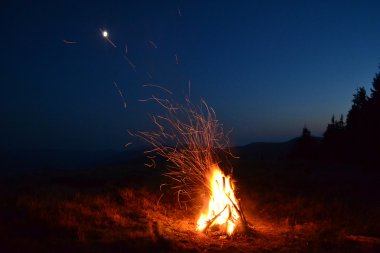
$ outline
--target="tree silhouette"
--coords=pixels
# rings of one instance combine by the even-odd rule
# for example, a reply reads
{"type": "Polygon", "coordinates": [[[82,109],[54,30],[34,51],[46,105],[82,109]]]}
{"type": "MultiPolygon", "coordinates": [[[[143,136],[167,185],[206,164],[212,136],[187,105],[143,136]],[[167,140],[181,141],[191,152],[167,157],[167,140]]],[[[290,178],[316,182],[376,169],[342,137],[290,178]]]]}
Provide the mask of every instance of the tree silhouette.
{"type": "Polygon", "coordinates": [[[302,131],[302,140],[307,141],[309,141],[311,137],[311,133],[309,129],[305,126],[304,127],[302,131]]]}
{"type": "Polygon", "coordinates": [[[369,158],[367,152],[371,136],[371,132],[369,128],[370,124],[369,119],[370,119],[369,110],[369,98],[364,87],[360,87],[354,95],[352,107],[348,113],[347,118],[347,131],[348,155],[350,159],[355,161],[364,162],[369,158]]]}
{"type": "Polygon", "coordinates": [[[371,88],[372,96],[371,94],[371,99],[379,99],[380,93],[380,63],[379,65],[379,72],[377,73],[376,74],[373,80],[372,84],[373,88],[371,88]]]}
{"type": "Polygon", "coordinates": [[[380,70],[375,76],[372,83],[371,94],[369,97],[364,87],[359,87],[356,91],[353,96],[351,109],[349,111],[345,123],[342,114],[338,122],[333,115],[331,122],[327,127],[324,134],[323,145],[323,154],[325,158],[368,163],[376,163],[380,166],[380,158],[379,154],[380,148],[380,70]]]}
{"type": "Polygon", "coordinates": [[[380,149],[380,64],[379,66],[379,72],[375,76],[372,83],[371,94],[368,104],[368,112],[369,116],[368,121],[368,129],[371,134],[368,148],[368,153],[371,159],[375,161],[380,166],[380,155],[379,157],[380,149]]]}
{"type": "Polygon", "coordinates": [[[344,120],[343,114],[342,113],[339,121],[335,120],[334,114],[331,119],[331,123],[327,127],[325,132],[323,135],[324,139],[323,140],[323,153],[324,157],[331,160],[344,159],[346,152],[345,142],[346,134],[346,126],[344,120]]]}
{"type": "Polygon", "coordinates": [[[318,146],[319,148],[318,142],[316,138],[312,137],[311,132],[305,125],[302,130],[302,135],[297,140],[294,146],[289,155],[289,158],[295,160],[293,159],[306,160],[314,160],[318,158],[319,157],[318,146]]]}
{"type": "Polygon", "coordinates": [[[353,103],[351,108],[347,116],[347,125],[348,129],[354,128],[356,130],[361,127],[364,123],[366,112],[368,105],[368,99],[369,99],[366,93],[366,91],[364,87],[360,87],[359,89],[358,87],[356,94],[353,95],[354,97],[352,101],[353,103]]]}

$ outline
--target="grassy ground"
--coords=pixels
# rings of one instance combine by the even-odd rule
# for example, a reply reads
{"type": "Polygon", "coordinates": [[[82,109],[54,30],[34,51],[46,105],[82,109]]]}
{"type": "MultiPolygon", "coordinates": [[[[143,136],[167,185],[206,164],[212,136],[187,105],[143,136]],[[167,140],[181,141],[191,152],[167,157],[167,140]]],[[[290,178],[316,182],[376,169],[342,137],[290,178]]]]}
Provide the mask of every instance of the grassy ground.
{"type": "Polygon", "coordinates": [[[179,209],[174,197],[169,195],[165,197],[156,205],[159,198],[160,170],[153,171],[146,168],[139,168],[139,162],[117,167],[70,171],[57,171],[47,170],[20,173],[1,178],[0,215],[0,252],[214,252],[380,252],[380,195],[378,185],[380,174],[373,170],[350,166],[295,162],[250,162],[242,160],[236,165],[235,174],[237,179],[238,193],[247,217],[254,229],[248,234],[238,233],[232,237],[227,237],[214,230],[207,235],[195,231],[195,223],[199,213],[198,208],[179,209]]]}

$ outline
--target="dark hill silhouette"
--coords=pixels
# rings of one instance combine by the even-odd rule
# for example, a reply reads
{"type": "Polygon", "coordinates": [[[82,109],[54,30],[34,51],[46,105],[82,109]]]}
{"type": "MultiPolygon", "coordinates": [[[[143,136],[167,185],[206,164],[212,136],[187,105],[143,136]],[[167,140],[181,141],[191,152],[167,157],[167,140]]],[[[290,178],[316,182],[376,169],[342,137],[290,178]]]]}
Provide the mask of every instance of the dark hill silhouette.
{"type": "MultiPolygon", "coordinates": [[[[40,169],[76,169],[103,166],[121,165],[138,160],[143,165],[145,157],[143,147],[121,151],[113,150],[89,151],[77,150],[55,149],[14,149],[12,150],[0,149],[0,171],[8,173],[16,172],[21,170],[40,169]]],[[[289,154],[301,137],[297,137],[285,142],[254,142],[243,146],[233,147],[234,152],[244,160],[261,161],[275,161],[287,159],[289,154]]],[[[311,137],[320,142],[320,137],[311,137]]]]}
{"type": "Polygon", "coordinates": [[[1,171],[10,173],[22,170],[37,169],[72,169],[85,168],[97,166],[104,166],[124,163],[132,159],[136,159],[143,156],[143,152],[142,149],[134,149],[123,151],[110,150],[92,151],[77,150],[55,149],[16,149],[8,150],[2,149],[0,152],[0,165],[1,171]]]}
{"type": "Polygon", "coordinates": [[[292,148],[297,141],[298,138],[295,138],[285,142],[255,142],[244,146],[238,147],[235,149],[240,157],[248,158],[254,160],[280,160],[285,159],[292,148]]]}

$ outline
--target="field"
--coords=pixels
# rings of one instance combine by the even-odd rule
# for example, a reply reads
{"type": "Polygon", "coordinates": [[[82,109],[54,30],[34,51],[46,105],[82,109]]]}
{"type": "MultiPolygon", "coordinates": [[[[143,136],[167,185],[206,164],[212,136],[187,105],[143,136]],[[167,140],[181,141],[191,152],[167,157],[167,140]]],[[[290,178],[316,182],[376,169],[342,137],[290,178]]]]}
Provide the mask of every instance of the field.
{"type": "Polygon", "coordinates": [[[379,171],[367,166],[337,164],[329,163],[279,160],[275,161],[251,160],[247,157],[243,157],[234,164],[234,171],[237,182],[237,195],[241,199],[242,207],[252,228],[248,233],[238,233],[229,238],[215,230],[207,234],[195,232],[195,226],[199,213],[199,206],[195,205],[180,209],[174,195],[169,192],[158,202],[161,195],[159,186],[163,179],[159,168],[151,169],[143,166],[144,160],[135,159],[123,164],[71,170],[38,169],[8,174],[1,177],[0,206],[0,252],[380,252],[380,208],[379,171]]]}

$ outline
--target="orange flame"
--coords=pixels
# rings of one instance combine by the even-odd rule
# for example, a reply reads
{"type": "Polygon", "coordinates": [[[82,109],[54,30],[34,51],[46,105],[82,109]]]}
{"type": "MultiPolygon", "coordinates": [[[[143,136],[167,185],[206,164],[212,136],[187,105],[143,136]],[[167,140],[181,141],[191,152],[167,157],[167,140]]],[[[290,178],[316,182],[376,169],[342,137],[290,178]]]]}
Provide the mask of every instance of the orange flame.
{"type": "Polygon", "coordinates": [[[226,176],[220,169],[216,164],[211,167],[211,173],[209,181],[211,190],[207,212],[201,214],[197,222],[197,231],[205,231],[211,226],[219,225],[223,229],[230,235],[234,232],[236,226],[240,221],[240,216],[238,210],[238,202],[235,196],[234,191],[234,186],[231,180],[230,176],[226,176]]]}

